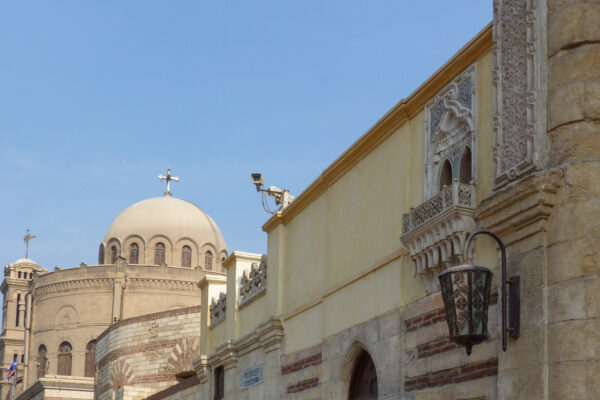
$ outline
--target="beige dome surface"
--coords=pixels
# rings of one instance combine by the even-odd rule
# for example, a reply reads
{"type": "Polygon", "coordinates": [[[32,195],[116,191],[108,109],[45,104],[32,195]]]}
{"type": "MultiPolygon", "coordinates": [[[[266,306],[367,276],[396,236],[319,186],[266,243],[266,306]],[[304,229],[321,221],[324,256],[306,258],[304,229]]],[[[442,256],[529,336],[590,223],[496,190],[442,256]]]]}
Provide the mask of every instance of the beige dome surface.
{"type": "Polygon", "coordinates": [[[209,243],[215,246],[217,251],[226,250],[226,245],[220,230],[212,218],[194,204],[187,201],[169,196],[165,196],[141,201],[132,205],[119,214],[113,222],[105,235],[105,243],[116,237],[122,242],[130,236],[135,235],[142,237],[146,242],[158,235],[164,236],[170,239],[174,245],[181,238],[188,238],[194,241],[199,246],[209,243]]]}

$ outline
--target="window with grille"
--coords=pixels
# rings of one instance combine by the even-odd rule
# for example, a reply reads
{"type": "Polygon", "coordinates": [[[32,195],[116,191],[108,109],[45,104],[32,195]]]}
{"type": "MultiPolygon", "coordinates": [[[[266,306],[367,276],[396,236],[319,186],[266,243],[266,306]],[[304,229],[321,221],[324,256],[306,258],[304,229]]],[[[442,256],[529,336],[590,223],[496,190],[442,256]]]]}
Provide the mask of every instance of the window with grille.
{"type": "Polygon", "coordinates": [[[96,340],[93,340],[88,343],[86,347],[85,360],[85,370],[84,375],[87,377],[95,377],[95,354],[96,340]]]}
{"type": "Polygon", "coordinates": [[[129,263],[132,264],[138,264],[139,262],[139,245],[136,243],[132,243],[130,246],[130,252],[129,263]]]}
{"type": "Polygon", "coordinates": [[[156,265],[160,265],[164,263],[165,261],[165,246],[164,244],[159,242],[155,246],[155,253],[154,262],[156,265]]]}
{"type": "Polygon", "coordinates": [[[181,263],[182,267],[192,268],[191,267],[191,261],[192,251],[190,247],[186,245],[186,246],[183,247],[182,252],[182,259],[181,263]]]}
{"type": "Polygon", "coordinates": [[[67,342],[64,342],[59,346],[58,357],[57,374],[60,375],[71,376],[72,358],[72,348],[71,344],[67,342]]]}
{"type": "Polygon", "coordinates": [[[212,261],[213,257],[212,252],[208,251],[205,254],[205,270],[212,270],[212,261]]]}

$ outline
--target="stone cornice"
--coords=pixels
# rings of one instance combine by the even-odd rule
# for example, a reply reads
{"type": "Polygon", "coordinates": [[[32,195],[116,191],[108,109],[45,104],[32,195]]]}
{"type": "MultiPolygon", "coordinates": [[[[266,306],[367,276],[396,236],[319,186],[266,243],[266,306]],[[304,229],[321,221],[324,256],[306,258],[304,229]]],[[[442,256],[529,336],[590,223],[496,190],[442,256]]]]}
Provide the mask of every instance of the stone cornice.
{"type": "Polygon", "coordinates": [[[492,37],[492,25],[491,23],[460,50],[444,65],[407,98],[402,100],[397,104],[339,157],[314,181],[282,212],[278,212],[265,223],[262,228],[267,233],[281,223],[286,224],[303,210],[349,170],[357,164],[401,126],[422,111],[426,103],[463,71],[484,54],[491,51],[493,42],[492,37]]]}
{"type": "Polygon", "coordinates": [[[40,378],[32,385],[19,395],[16,399],[30,399],[34,397],[45,390],[51,389],[55,389],[63,391],[94,392],[94,378],[51,375],[47,375],[44,377],[40,378]]]}
{"type": "Polygon", "coordinates": [[[564,176],[561,171],[550,171],[531,175],[513,183],[494,192],[481,201],[476,211],[475,216],[481,227],[491,230],[500,236],[507,245],[542,231],[546,231],[546,221],[550,215],[555,202],[555,196],[564,176]]]}
{"type": "MultiPolygon", "coordinates": [[[[216,346],[214,352],[206,357],[206,367],[223,365],[225,369],[234,368],[237,364],[238,358],[250,352],[259,348],[263,348],[265,352],[270,352],[281,348],[281,344],[284,334],[283,321],[279,318],[273,317],[258,324],[253,332],[236,340],[230,340],[216,346]]],[[[201,373],[199,368],[203,368],[199,357],[193,362],[200,379],[201,373]]]]}

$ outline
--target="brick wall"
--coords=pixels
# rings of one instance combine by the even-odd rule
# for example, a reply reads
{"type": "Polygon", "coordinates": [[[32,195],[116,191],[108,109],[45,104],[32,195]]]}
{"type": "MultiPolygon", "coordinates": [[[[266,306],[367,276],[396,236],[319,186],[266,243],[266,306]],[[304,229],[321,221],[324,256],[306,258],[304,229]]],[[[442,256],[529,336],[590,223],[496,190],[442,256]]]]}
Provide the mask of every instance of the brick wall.
{"type": "Polygon", "coordinates": [[[97,346],[98,400],[111,399],[113,392],[124,400],[133,400],[144,399],[153,394],[177,384],[176,374],[188,370],[192,370],[191,361],[199,352],[200,326],[198,322],[200,317],[200,307],[191,307],[146,315],[122,321],[112,326],[100,335],[97,346]]]}

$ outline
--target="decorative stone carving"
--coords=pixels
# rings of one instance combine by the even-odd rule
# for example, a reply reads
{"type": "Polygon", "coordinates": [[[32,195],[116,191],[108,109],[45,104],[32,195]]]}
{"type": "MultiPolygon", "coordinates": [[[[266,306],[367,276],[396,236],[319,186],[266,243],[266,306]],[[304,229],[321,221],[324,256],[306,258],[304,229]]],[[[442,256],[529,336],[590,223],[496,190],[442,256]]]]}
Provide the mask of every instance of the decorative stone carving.
{"type": "Polygon", "coordinates": [[[226,303],[227,301],[225,293],[221,292],[219,295],[218,300],[215,301],[215,297],[211,300],[210,311],[210,326],[213,327],[217,325],[225,319],[226,315],[226,303]]]}
{"type": "Polygon", "coordinates": [[[241,278],[240,287],[240,306],[251,300],[260,294],[265,292],[267,279],[267,266],[266,257],[263,257],[259,267],[255,262],[251,266],[250,271],[244,271],[241,278]]]}
{"type": "Polygon", "coordinates": [[[178,339],[167,361],[166,371],[175,375],[184,373],[194,371],[193,360],[198,356],[200,351],[198,338],[190,337],[186,337],[178,339]]]}
{"type": "Polygon", "coordinates": [[[493,85],[494,91],[494,128],[495,140],[494,151],[496,186],[500,186],[531,171],[541,164],[546,135],[545,117],[546,111],[545,101],[546,37],[545,27],[546,16],[544,3],[539,0],[494,0],[494,21],[493,25],[494,45],[493,85]]]}
{"type": "Polygon", "coordinates": [[[414,263],[415,273],[423,278],[427,292],[430,293],[439,290],[437,275],[445,269],[461,261],[464,245],[468,234],[474,230],[476,226],[473,216],[476,208],[476,189],[474,185],[462,184],[455,180],[450,186],[446,186],[435,196],[416,207],[411,209],[410,213],[403,215],[403,233],[401,240],[408,249],[414,263]]]}
{"type": "Polygon", "coordinates": [[[110,378],[109,383],[113,390],[116,390],[125,386],[131,383],[135,377],[129,358],[124,360],[118,360],[112,364],[110,378]]]}
{"type": "Polygon", "coordinates": [[[452,164],[453,178],[458,178],[460,161],[464,151],[468,146],[472,154],[471,176],[474,181],[476,179],[477,139],[477,114],[476,103],[477,74],[476,66],[472,65],[456,78],[433,98],[425,107],[425,129],[426,143],[425,156],[426,160],[425,169],[425,198],[429,199],[439,191],[439,182],[441,167],[446,159],[452,164]]]}

